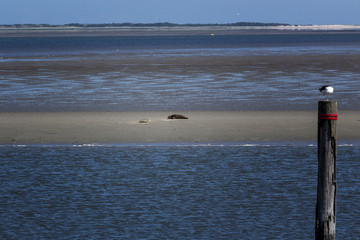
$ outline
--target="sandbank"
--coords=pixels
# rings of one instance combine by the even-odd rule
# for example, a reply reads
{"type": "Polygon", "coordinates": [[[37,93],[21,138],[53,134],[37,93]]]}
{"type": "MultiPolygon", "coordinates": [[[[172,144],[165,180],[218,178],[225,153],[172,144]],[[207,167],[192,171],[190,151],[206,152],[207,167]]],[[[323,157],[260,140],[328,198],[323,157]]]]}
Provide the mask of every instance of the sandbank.
{"type": "MultiPolygon", "coordinates": [[[[189,112],[27,112],[6,112],[0,113],[0,144],[75,144],[106,143],[110,144],[123,143],[146,143],[211,142],[239,142],[304,141],[316,141],[317,135],[317,113],[313,111],[253,111],[233,112],[211,111],[207,112],[191,111],[189,112]],[[174,120],[168,120],[167,116],[174,113],[186,115],[190,119],[174,120]]],[[[360,141],[360,111],[343,111],[339,113],[338,128],[338,140],[351,141],[360,141]]]]}

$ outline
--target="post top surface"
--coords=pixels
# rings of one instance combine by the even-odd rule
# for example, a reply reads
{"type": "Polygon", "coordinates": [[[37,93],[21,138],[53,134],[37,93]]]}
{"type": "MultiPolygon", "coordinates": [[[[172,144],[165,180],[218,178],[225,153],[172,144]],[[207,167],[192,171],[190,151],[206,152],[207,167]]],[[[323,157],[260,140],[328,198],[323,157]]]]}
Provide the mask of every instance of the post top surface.
{"type": "Polygon", "coordinates": [[[318,113],[321,114],[337,114],[338,112],[338,102],[336,101],[319,101],[318,108],[318,113]]]}

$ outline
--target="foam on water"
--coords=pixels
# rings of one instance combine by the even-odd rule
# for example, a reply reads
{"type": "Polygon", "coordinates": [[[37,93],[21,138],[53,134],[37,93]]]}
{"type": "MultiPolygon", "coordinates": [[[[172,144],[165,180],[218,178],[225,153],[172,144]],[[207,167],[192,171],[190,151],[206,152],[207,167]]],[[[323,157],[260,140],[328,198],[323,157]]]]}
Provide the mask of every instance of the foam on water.
{"type": "MultiPolygon", "coordinates": [[[[176,147],[180,148],[185,147],[193,147],[198,148],[205,147],[237,147],[241,148],[246,147],[270,147],[268,148],[275,147],[311,147],[309,148],[317,147],[317,144],[313,142],[303,141],[276,141],[274,142],[198,142],[194,143],[188,142],[165,142],[143,143],[106,143],[108,144],[100,143],[95,143],[73,144],[0,144],[0,148],[8,147],[19,148],[27,147],[56,148],[66,147],[75,148],[110,147],[120,148],[133,147],[137,147],[141,148],[146,147],[150,148],[157,147],[176,147]]],[[[337,145],[338,148],[345,147],[352,147],[356,148],[360,147],[360,141],[340,141],[337,145]]]]}

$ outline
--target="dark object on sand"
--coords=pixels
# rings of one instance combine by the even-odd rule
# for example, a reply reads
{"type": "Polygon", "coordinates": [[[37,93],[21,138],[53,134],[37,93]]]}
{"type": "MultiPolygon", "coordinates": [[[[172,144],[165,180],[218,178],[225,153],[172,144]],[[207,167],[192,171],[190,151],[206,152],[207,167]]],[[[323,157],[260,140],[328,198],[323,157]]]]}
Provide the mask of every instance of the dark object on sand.
{"type": "Polygon", "coordinates": [[[182,115],[176,114],[174,114],[169,116],[168,115],[168,119],[188,119],[188,118],[182,115]]]}

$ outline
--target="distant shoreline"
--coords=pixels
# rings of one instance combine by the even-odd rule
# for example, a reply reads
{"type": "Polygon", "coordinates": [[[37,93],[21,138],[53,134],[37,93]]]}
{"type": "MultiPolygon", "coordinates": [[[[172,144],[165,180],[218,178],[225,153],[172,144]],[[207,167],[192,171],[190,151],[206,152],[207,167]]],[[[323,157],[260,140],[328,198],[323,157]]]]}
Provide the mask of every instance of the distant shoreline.
{"type": "Polygon", "coordinates": [[[144,36],[189,35],[228,35],[251,34],[258,34],[305,33],[322,33],[345,32],[351,33],[356,32],[360,32],[360,25],[265,25],[247,26],[225,25],[185,25],[163,26],[148,25],[140,26],[117,26],[107,25],[99,27],[100,26],[89,26],[83,25],[68,26],[64,25],[58,26],[30,25],[25,25],[20,27],[15,25],[2,25],[0,28],[0,37],[28,37],[75,36],[144,36]]]}

